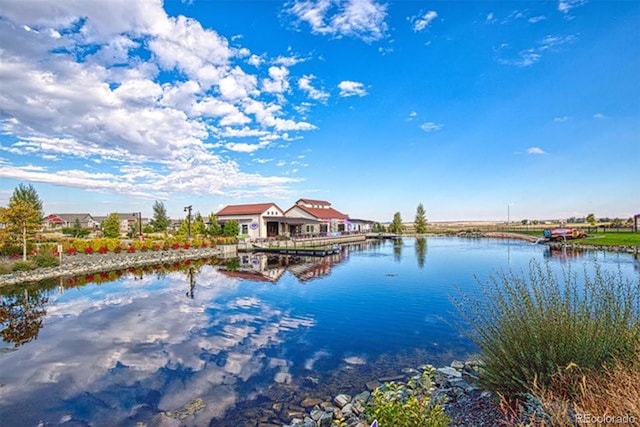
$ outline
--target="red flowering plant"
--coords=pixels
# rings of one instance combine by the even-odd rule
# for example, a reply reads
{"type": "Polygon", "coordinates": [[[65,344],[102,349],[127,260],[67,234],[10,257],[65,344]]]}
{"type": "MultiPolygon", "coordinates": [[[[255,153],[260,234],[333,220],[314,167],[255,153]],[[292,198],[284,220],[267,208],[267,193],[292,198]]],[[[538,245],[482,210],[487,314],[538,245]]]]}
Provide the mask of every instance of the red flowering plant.
{"type": "Polygon", "coordinates": [[[136,252],[136,248],[134,246],[130,246],[127,248],[127,252],[130,253],[134,253],[136,252]]]}
{"type": "Polygon", "coordinates": [[[122,247],[118,245],[119,246],[115,246],[113,250],[114,253],[120,253],[122,251],[122,247]]]}
{"type": "Polygon", "coordinates": [[[70,247],[65,251],[67,255],[74,255],[78,252],[76,248],[74,247],[70,247]]]}
{"type": "Polygon", "coordinates": [[[85,247],[84,252],[86,254],[92,254],[93,252],[93,248],[89,246],[90,247],[85,247]]]}
{"type": "Polygon", "coordinates": [[[180,248],[180,244],[176,242],[171,245],[172,249],[178,249],[180,248]]]}
{"type": "Polygon", "coordinates": [[[101,246],[98,250],[99,253],[102,254],[106,254],[108,252],[108,248],[105,246],[101,246]]]}
{"type": "Polygon", "coordinates": [[[190,244],[187,242],[188,243],[184,243],[184,249],[188,249],[190,248],[190,244]]]}

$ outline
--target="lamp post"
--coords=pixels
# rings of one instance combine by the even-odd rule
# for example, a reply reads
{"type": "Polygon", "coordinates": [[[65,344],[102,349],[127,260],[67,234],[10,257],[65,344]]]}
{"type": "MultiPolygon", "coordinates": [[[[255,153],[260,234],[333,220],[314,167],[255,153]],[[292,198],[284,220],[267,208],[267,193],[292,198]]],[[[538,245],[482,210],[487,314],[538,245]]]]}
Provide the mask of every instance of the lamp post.
{"type": "Polygon", "coordinates": [[[191,238],[191,219],[192,205],[191,205],[184,207],[183,211],[186,212],[188,212],[187,221],[188,219],[188,239],[190,242],[191,238]]]}

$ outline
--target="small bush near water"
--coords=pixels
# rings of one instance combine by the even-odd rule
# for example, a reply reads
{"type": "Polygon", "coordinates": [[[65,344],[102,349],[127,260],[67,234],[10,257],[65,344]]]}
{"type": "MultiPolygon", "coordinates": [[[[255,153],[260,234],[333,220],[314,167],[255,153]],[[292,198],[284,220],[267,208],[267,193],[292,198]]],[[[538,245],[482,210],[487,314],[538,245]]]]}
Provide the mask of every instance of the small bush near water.
{"type": "Polygon", "coordinates": [[[548,265],[544,268],[532,261],[528,274],[503,273],[493,277],[483,288],[481,300],[469,301],[459,306],[472,329],[472,337],[480,349],[484,365],[480,381],[488,389],[508,397],[523,396],[535,388],[567,396],[570,401],[580,393],[581,376],[570,376],[576,380],[559,382],[555,380],[559,375],[569,378],[566,373],[574,367],[593,376],[605,372],[613,363],[632,364],[639,357],[636,352],[640,342],[640,283],[625,280],[621,275],[602,272],[596,264],[594,275],[583,274],[579,276],[565,270],[562,280],[558,280],[548,265]]]}
{"type": "Polygon", "coordinates": [[[446,427],[451,420],[446,416],[442,407],[430,401],[430,394],[433,390],[433,379],[436,370],[432,368],[423,372],[419,380],[412,379],[406,384],[391,382],[386,383],[374,390],[366,411],[369,422],[377,419],[379,427],[446,427]]]}

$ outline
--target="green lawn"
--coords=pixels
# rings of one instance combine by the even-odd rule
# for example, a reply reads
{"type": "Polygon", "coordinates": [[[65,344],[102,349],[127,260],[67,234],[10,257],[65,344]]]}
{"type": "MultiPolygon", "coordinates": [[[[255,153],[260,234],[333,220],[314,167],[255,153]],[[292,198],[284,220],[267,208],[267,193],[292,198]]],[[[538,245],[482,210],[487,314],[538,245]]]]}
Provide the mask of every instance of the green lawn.
{"type": "MultiPolygon", "coordinates": [[[[626,231],[622,232],[609,231],[607,232],[592,232],[588,233],[588,237],[584,239],[568,240],[566,243],[590,245],[613,246],[636,246],[640,247],[640,233],[635,233],[626,231]]],[[[542,231],[538,230],[512,230],[511,232],[528,235],[543,237],[542,231]]]]}
{"type": "Polygon", "coordinates": [[[607,232],[605,233],[590,233],[587,238],[583,239],[572,240],[571,243],[590,245],[613,246],[640,246],[640,233],[623,232],[619,233],[613,232],[607,232]]]}

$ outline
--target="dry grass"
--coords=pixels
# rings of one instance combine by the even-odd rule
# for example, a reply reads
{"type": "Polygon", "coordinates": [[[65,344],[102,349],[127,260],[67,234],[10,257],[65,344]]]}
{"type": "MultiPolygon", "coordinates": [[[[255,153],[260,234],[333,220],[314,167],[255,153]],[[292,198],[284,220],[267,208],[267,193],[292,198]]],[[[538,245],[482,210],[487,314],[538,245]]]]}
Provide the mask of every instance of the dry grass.
{"type": "Polygon", "coordinates": [[[635,359],[627,363],[617,362],[611,367],[605,367],[599,372],[584,372],[575,365],[569,367],[554,377],[549,385],[543,387],[534,382],[531,388],[531,400],[537,404],[537,411],[523,402],[501,399],[501,408],[505,416],[505,426],[512,427],[538,426],[559,427],[569,427],[577,425],[624,425],[625,422],[615,422],[615,417],[626,417],[627,424],[640,423],[640,347],[635,359]],[[586,417],[590,417],[588,424],[586,417]]]}

